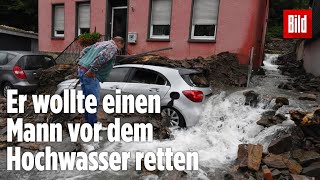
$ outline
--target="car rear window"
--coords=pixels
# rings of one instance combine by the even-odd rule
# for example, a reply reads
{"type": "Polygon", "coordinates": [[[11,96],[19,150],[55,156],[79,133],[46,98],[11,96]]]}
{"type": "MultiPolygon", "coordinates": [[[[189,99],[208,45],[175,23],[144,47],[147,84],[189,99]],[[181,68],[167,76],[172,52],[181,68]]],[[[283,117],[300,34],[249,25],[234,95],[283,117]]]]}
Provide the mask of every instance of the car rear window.
{"type": "Polygon", "coordinates": [[[31,70],[46,69],[51,67],[54,66],[54,62],[52,58],[48,56],[34,55],[27,55],[22,57],[21,57],[17,64],[22,68],[25,70],[31,70]]]}
{"type": "Polygon", "coordinates": [[[189,85],[193,87],[209,87],[210,85],[209,81],[208,81],[203,73],[196,73],[192,74],[188,74],[182,75],[182,77],[188,85],[189,85]]]}

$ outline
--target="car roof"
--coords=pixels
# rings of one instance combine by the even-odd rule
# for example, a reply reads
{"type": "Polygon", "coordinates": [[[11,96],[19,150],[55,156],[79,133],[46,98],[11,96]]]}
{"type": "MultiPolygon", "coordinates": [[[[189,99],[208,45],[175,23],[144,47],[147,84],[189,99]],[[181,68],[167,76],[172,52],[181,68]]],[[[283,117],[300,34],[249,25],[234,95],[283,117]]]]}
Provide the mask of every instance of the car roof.
{"type": "Polygon", "coordinates": [[[25,55],[45,55],[40,53],[35,52],[25,51],[10,51],[0,50],[0,52],[4,52],[9,53],[16,55],[24,56],[25,55]]]}
{"type": "Polygon", "coordinates": [[[144,68],[153,70],[161,72],[164,71],[172,70],[174,71],[178,71],[181,75],[197,73],[201,73],[200,72],[194,69],[180,68],[175,68],[163,66],[148,65],[140,64],[125,64],[123,65],[119,65],[115,66],[116,68],[119,67],[129,67],[144,68]]]}

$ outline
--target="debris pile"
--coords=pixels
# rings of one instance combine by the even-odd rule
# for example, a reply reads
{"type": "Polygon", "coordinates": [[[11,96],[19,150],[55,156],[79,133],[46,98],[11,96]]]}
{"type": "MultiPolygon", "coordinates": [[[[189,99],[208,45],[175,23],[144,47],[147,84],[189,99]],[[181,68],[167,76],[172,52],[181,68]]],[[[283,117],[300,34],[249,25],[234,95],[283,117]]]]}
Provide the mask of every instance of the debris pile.
{"type": "Polygon", "coordinates": [[[305,72],[303,65],[303,61],[298,61],[296,60],[296,56],[294,52],[287,54],[279,57],[276,63],[281,66],[278,68],[281,70],[282,74],[288,76],[292,78],[287,83],[283,83],[278,86],[280,89],[291,90],[295,89],[301,92],[308,92],[315,93],[313,92],[319,93],[320,91],[320,77],[316,77],[313,75],[305,72]]]}
{"type": "Polygon", "coordinates": [[[236,55],[228,52],[224,52],[217,55],[213,55],[206,58],[200,57],[194,59],[177,61],[179,60],[172,60],[166,57],[161,56],[157,55],[146,55],[137,57],[127,58],[122,61],[121,60],[121,64],[141,64],[163,66],[175,68],[189,68],[196,69],[203,72],[207,78],[210,82],[211,86],[219,89],[223,89],[224,87],[233,86],[245,86],[247,81],[247,75],[248,69],[247,65],[240,65],[236,55]]]}
{"type": "MultiPolygon", "coordinates": [[[[290,118],[296,125],[277,132],[264,152],[261,144],[240,144],[238,147],[238,157],[235,167],[238,173],[240,172],[243,177],[249,179],[309,179],[320,178],[320,110],[319,108],[312,112],[306,112],[298,110],[293,110],[289,111],[290,118]]],[[[290,103],[289,99],[285,97],[277,97],[275,100],[275,105],[261,115],[261,119],[257,121],[257,124],[268,128],[275,125],[280,124],[288,119],[288,117],[276,111],[283,106],[288,106],[290,103]]],[[[260,96],[252,90],[244,93],[246,100],[254,94],[255,96],[260,96]]],[[[250,103],[246,103],[245,105],[250,105],[250,103]]]]}

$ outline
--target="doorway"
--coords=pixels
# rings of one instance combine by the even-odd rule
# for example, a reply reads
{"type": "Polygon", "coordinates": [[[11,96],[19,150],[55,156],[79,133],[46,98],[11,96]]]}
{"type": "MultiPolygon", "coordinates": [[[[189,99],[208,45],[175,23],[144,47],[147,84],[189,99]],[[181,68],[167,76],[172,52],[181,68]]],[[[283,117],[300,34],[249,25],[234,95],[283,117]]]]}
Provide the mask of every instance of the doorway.
{"type": "Polygon", "coordinates": [[[127,32],[127,6],[124,6],[120,7],[113,7],[112,10],[111,30],[111,37],[120,36],[124,38],[126,38],[127,32]]]}
{"type": "MultiPolygon", "coordinates": [[[[116,36],[120,36],[124,38],[124,39],[126,43],[127,37],[127,33],[128,33],[127,29],[128,11],[128,0],[108,0],[107,9],[107,11],[106,36],[107,39],[111,39],[116,36]]],[[[119,54],[125,54],[127,46],[126,44],[124,50],[119,54]]]]}

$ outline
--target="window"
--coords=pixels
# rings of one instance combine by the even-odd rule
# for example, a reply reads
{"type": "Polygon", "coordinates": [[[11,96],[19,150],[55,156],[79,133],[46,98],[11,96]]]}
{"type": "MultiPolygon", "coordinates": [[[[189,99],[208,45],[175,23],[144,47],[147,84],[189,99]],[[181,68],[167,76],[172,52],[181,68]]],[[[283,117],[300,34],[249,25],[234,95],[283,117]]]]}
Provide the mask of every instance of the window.
{"type": "Polygon", "coordinates": [[[35,55],[28,55],[21,57],[17,64],[18,65],[25,70],[31,70],[46,69],[51,67],[55,64],[52,57],[47,56],[35,55]]]}
{"type": "Polygon", "coordinates": [[[77,18],[78,25],[77,30],[77,34],[80,35],[84,33],[89,33],[90,31],[90,4],[86,3],[81,3],[76,7],[78,7],[77,18]]]}
{"type": "Polygon", "coordinates": [[[107,82],[124,82],[125,80],[126,75],[127,75],[130,69],[131,68],[114,68],[110,73],[109,77],[107,78],[107,82]]]}
{"type": "Polygon", "coordinates": [[[7,57],[7,53],[3,52],[0,52],[0,65],[6,65],[8,62],[7,57]]]}
{"type": "Polygon", "coordinates": [[[137,69],[135,73],[130,82],[135,83],[152,84],[162,85],[166,85],[167,83],[167,81],[159,74],[155,72],[149,71],[147,70],[137,69]]]}
{"type": "Polygon", "coordinates": [[[170,35],[171,12],[172,1],[173,0],[152,0],[151,3],[151,12],[150,31],[150,38],[153,39],[169,39],[170,35]]]}
{"type": "Polygon", "coordinates": [[[64,5],[54,5],[53,8],[53,36],[56,37],[64,37],[64,5]]]}
{"type": "Polygon", "coordinates": [[[209,87],[210,85],[209,81],[207,80],[205,75],[202,73],[196,73],[194,74],[188,74],[182,75],[182,77],[188,85],[192,86],[193,87],[209,87]]]}
{"type": "Polygon", "coordinates": [[[191,34],[191,39],[206,40],[215,40],[216,34],[219,4],[219,0],[193,0],[193,13],[192,17],[191,34]]]}
{"type": "Polygon", "coordinates": [[[12,54],[4,52],[0,52],[0,65],[4,65],[8,64],[11,60],[15,58],[16,56],[12,54]]]}

